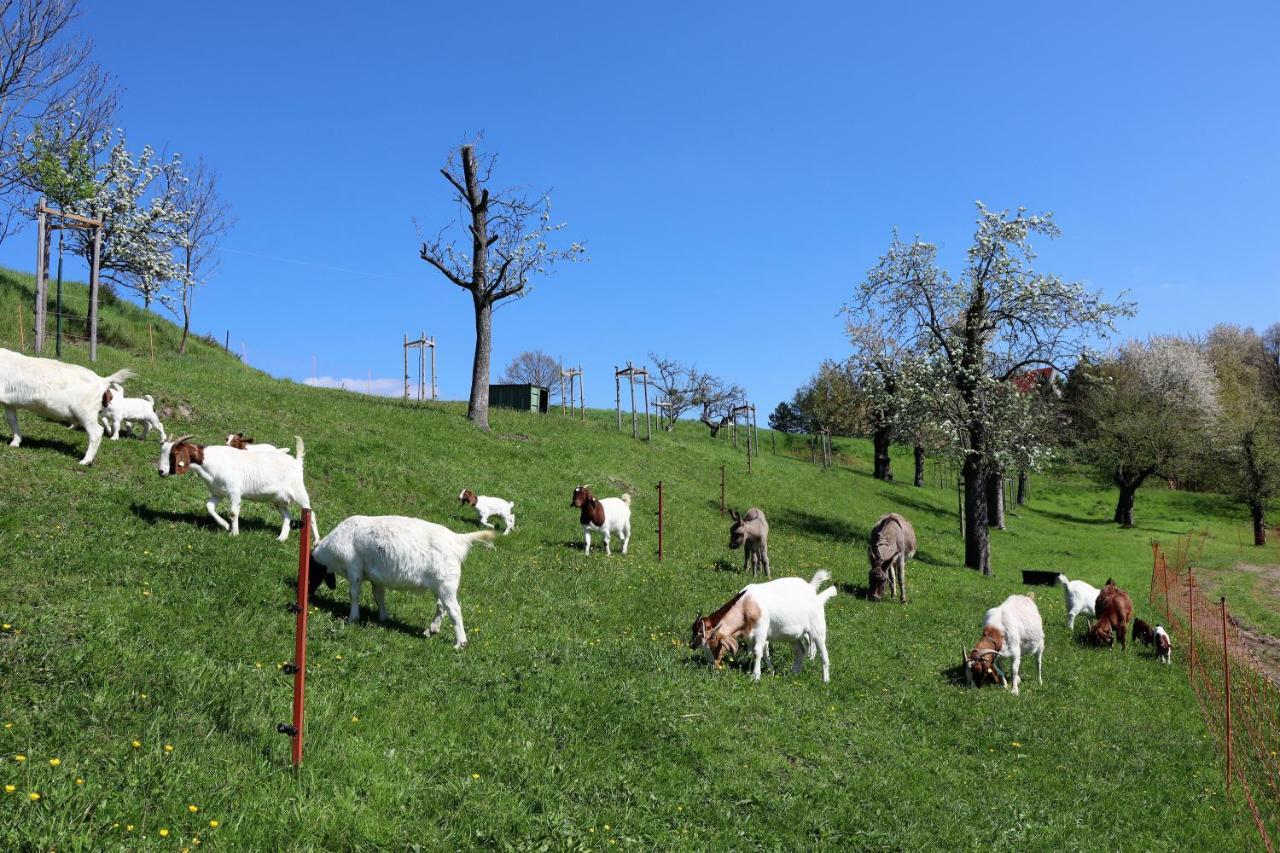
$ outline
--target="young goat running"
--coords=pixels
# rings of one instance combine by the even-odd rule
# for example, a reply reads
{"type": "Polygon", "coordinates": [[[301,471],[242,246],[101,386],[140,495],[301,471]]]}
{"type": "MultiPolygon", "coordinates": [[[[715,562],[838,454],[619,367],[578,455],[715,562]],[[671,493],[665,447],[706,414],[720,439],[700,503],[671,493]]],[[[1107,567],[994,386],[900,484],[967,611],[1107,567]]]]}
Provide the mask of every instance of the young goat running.
{"type": "Polygon", "coordinates": [[[464,489],[459,496],[459,502],[474,507],[478,513],[480,524],[494,530],[494,525],[488,522],[489,517],[497,515],[504,520],[504,529],[503,536],[509,534],[514,527],[515,522],[514,511],[514,502],[495,497],[478,495],[469,489],[464,489]]]}
{"type": "Polygon", "coordinates": [[[144,429],[141,438],[145,441],[152,429],[158,431],[163,442],[168,439],[163,425],[156,414],[154,406],[154,399],[150,394],[139,397],[125,397],[123,387],[117,383],[113,383],[110,387],[112,395],[102,414],[103,425],[111,430],[110,438],[114,441],[119,439],[120,428],[123,423],[143,423],[144,429]]]}

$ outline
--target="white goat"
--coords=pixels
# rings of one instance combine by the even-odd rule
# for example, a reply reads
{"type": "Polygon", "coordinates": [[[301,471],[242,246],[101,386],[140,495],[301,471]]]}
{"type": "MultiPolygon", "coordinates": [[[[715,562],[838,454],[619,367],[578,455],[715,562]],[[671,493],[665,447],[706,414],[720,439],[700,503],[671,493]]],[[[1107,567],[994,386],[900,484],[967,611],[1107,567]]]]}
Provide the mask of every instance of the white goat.
{"type": "Polygon", "coordinates": [[[737,635],[747,635],[752,645],[753,662],[752,679],[758,681],[761,676],[761,663],[767,658],[769,642],[777,640],[789,641],[793,649],[793,674],[801,673],[806,648],[810,660],[817,654],[822,662],[824,683],[829,681],[829,661],[826,641],[825,602],[836,594],[836,587],[832,586],[818,593],[819,586],[831,579],[830,571],[820,570],[807,582],[797,577],[783,578],[746,586],[731,605],[706,643],[717,661],[727,652],[737,651],[737,635]]]}
{"type": "Polygon", "coordinates": [[[387,619],[385,595],[387,589],[418,591],[431,590],[437,597],[436,613],[425,634],[429,636],[438,632],[446,612],[454,623],[456,650],[466,647],[467,638],[457,596],[463,562],[474,544],[478,541],[491,548],[496,534],[492,529],[458,534],[443,526],[415,518],[400,516],[352,516],[345,519],[317,543],[311,555],[309,586],[312,593],[322,582],[335,589],[335,574],[343,574],[349,583],[351,606],[349,617],[352,622],[359,619],[360,585],[366,580],[371,582],[380,622],[387,619]]]}
{"type": "Polygon", "coordinates": [[[610,544],[611,535],[616,534],[622,541],[622,555],[627,553],[631,533],[630,510],[631,496],[625,493],[619,498],[610,498],[598,499],[592,494],[588,485],[583,485],[575,488],[570,506],[581,509],[580,518],[583,528],[585,553],[589,555],[591,544],[591,530],[602,530],[607,555],[611,555],[610,544]]]}
{"type": "Polygon", "coordinates": [[[150,394],[139,397],[125,397],[122,386],[114,382],[110,387],[113,394],[102,415],[103,425],[111,430],[111,440],[118,440],[121,425],[125,422],[145,424],[142,439],[146,439],[153,428],[158,431],[163,441],[167,440],[166,432],[154,409],[154,399],[150,394]]]}
{"type": "Polygon", "coordinates": [[[103,378],[87,368],[50,359],[26,356],[0,347],[0,405],[4,406],[7,421],[13,435],[10,446],[19,447],[22,439],[17,416],[18,409],[28,410],[48,420],[80,426],[88,434],[88,447],[79,464],[87,465],[93,462],[105,431],[99,421],[101,411],[111,403],[111,385],[121,383],[133,375],[132,370],[124,369],[103,378]]]}
{"type": "Polygon", "coordinates": [[[981,637],[973,650],[966,656],[962,654],[967,683],[972,687],[987,682],[995,684],[1003,683],[1007,690],[1011,686],[1013,695],[1019,695],[1021,658],[1023,654],[1034,654],[1037,662],[1037,683],[1042,685],[1042,658],[1045,642],[1042,620],[1033,598],[1025,595],[1010,595],[1001,605],[986,612],[981,637]],[[995,661],[996,656],[1012,658],[1013,679],[1011,685],[995,661]]]}
{"type": "Polygon", "coordinates": [[[515,522],[514,511],[514,502],[508,501],[501,498],[478,495],[469,489],[464,489],[459,496],[459,502],[473,507],[478,511],[479,523],[493,530],[494,526],[488,522],[488,518],[495,515],[501,517],[504,521],[504,529],[503,536],[509,534],[514,527],[515,522]]]}
{"type": "Polygon", "coordinates": [[[1082,614],[1089,620],[1096,618],[1095,604],[1100,590],[1082,580],[1070,580],[1063,574],[1058,574],[1057,579],[1063,587],[1068,619],[1068,628],[1073,630],[1075,617],[1082,614]]]}
{"type": "MultiPolygon", "coordinates": [[[[249,453],[232,447],[215,445],[204,446],[187,442],[188,436],[163,443],[158,468],[160,476],[180,475],[192,470],[204,481],[211,495],[206,504],[208,512],[221,527],[237,536],[241,502],[245,499],[273,504],[282,514],[282,525],[278,540],[283,541],[288,538],[290,520],[289,507],[293,503],[310,510],[310,500],[303,480],[303,463],[305,448],[301,437],[295,436],[297,443],[297,458],[279,452],[249,453]],[[230,525],[216,512],[216,505],[221,498],[229,499],[231,520],[230,525]]],[[[313,536],[319,540],[317,517],[313,511],[310,517],[313,536]]]]}

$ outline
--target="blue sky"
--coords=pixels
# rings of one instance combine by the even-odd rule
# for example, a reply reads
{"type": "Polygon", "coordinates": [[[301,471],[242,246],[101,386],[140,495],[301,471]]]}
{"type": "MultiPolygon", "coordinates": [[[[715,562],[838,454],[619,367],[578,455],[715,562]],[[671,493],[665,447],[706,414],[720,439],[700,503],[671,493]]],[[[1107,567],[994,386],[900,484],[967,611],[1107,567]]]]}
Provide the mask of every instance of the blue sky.
{"type": "MultiPolygon", "coordinates": [[[[150,144],[211,161],[238,216],[217,278],[197,297],[194,326],[242,345],[251,364],[283,377],[321,376],[400,379],[402,334],[424,330],[438,339],[441,395],[465,399],[474,337],[469,297],[418,260],[414,217],[431,231],[455,216],[439,168],[450,148],[479,129],[500,157],[498,183],[551,189],[568,237],[587,241],[591,263],[568,266],[496,314],[494,377],[514,352],[537,347],[585,366],[589,405],[611,405],[611,366],[657,350],[742,383],[765,411],[790,394],[823,359],[847,354],[838,308],[887,245],[893,228],[940,243],[945,261],[957,262],[972,232],[974,203],[1055,211],[1064,237],[1041,247],[1041,267],[1115,294],[1128,289],[1141,310],[1124,333],[1195,332],[1223,320],[1262,326],[1280,320],[1280,50],[1280,7],[1273,3],[996,4],[706,3],[335,4],[88,2],[83,27],[124,90],[119,121],[134,145],[150,144]]],[[[0,245],[0,263],[30,269],[31,234],[0,245]]]]}

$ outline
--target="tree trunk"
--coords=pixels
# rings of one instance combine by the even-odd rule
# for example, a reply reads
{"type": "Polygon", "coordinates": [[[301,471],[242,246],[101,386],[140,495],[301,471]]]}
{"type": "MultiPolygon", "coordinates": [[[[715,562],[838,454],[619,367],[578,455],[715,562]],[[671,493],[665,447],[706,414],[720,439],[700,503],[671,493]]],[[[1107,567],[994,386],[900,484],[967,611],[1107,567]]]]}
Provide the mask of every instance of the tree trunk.
{"type": "Polygon", "coordinates": [[[914,486],[923,488],[925,484],[925,449],[918,445],[913,448],[915,465],[914,476],[914,486]]]}
{"type": "Polygon", "coordinates": [[[1027,504],[1029,489],[1029,474],[1027,470],[1023,469],[1018,472],[1016,502],[1018,506],[1023,506],[1027,504]]]}
{"type": "Polygon", "coordinates": [[[988,471],[986,482],[986,495],[988,526],[1000,529],[1005,529],[1004,507],[1004,485],[1003,472],[996,470],[988,471]]]}
{"type": "Polygon", "coordinates": [[[476,337],[471,386],[467,417],[480,429],[487,432],[490,428],[488,418],[492,323],[492,305],[477,296],[474,300],[475,309],[476,337]]]}
{"type": "Polygon", "coordinates": [[[1133,510],[1136,496],[1137,486],[1122,482],[1119,486],[1119,496],[1114,518],[1115,522],[1125,528],[1130,528],[1134,527],[1133,516],[1133,510]]]}
{"type": "Polygon", "coordinates": [[[986,491],[987,479],[985,468],[977,454],[971,454],[966,457],[963,466],[965,525],[965,567],[981,571],[985,575],[991,575],[986,491]]]}
{"type": "Polygon", "coordinates": [[[890,444],[892,433],[890,429],[881,427],[875,430],[873,434],[874,458],[873,476],[877,479],[887,482],[893,482],[893,475],[891,467],[890,444]]]}
{"type": "Polygon", "coordinates": [[[185,269],[187,273],[187,280],[184,286],[182,302],[183,312],[183,330],[178,353],[184,356],[188,338],[190,325],[190,319],[192,308],[194,284],[191,280],[191,247],[185,249],[185,269]]]}
{"type": "Polygon", "coordinates": [[[1253,525],[1254,539],[1255,546],[1266,546],[1266,529],[1264,517],[1264,506],[1260,503],[1254,503],[1250,506],[1253,525]]]}

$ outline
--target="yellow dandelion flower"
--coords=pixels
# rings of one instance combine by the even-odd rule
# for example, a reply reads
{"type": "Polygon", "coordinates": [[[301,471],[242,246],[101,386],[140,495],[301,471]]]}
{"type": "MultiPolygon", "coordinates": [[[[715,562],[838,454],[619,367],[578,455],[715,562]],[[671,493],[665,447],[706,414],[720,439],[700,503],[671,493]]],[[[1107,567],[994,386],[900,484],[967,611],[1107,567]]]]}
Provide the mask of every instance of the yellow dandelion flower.
{"type": "Polygon", "coordinates": [[[139,696],[140,699],[145,700],[148,698],[148,694],[144,693],[140,693],[139,696]]]}
{"type": "Polygon", "coordinates": [[[1015,748],[1021,748],[1022,744],[1019,742],[1014,741],[1016,742],[1011,742],[1011,745],[1015,748]]]}
{"type": "Polygon", "coordinates": [[[164,744],[163,748],[166,753],[171,753],[174,748],[171,744],[164,744]]]}
{"type": "Polygon", "coordinates": [[[335,655],[335,660],[343,660],[343,655],[339,654],[335,655]]]}
{"type": "Polygon", "coordinates": [[[604,824],[603,829],[606,831],[610,831],[611,828],[609,824],[604,824]]]}
{"type": "Polygon", "coordinates": [[[141,742],[137,740],[131,741],[131,746],[136,749],[140,748],[142,746],[141,742]]]}
{"type": "Polygon", "coordinates": [[[28,758],[23,754],[15,754],[15,761],[19,763],[25,762],[28,758]]]}
{"type": "Polygon", "coordinates": [[[31,792],[29,795],[29,799],[33,802],[37,801],[41,799],[41,795],[37,792],[31,792]]]}
{"type": "Polygon", "coordinates": [[[197,836],[192,838],[192,846],[198,846],[202,843],[200,838],[197,836]]]}
{"type": "Polygon", "coordinates": [[[84,783],[84,779],[79,777],[78,776],[75,780],[75,784],[79,785],[83,785],[84,783]]]}
{"type": "Polygon", "coordinates": [[[134,825],[130,824],[127,824],[125,828],[126,832],[132,832],[134,829],[134,825]]]}
{"type": "Polygon", "coordinates": [[[8,630],[12,627],[10,623],[3,623],[3,628],[4,630],[8,630]]]}
{"type": "Polygon", "coordinates": [[[208,825],[212,828],[217,828],[219,825],[219,821],[217,820],[210,820],[208,825]]]}
{"type": "Polygon", "coordinates": [[[589,827],[589,832],[593,834],[595,833],[595,829],[596,828],[592,827],[590,829],[589,827]]]}
{"type": "Polygon", "coordinates": [[[160,828],[158,834],[162,837],[167,837],[170,832],[167,828],[160,828]]]}
{"type": "Polygon", "coordinates": [[[147,597],[151,596],[151,590],[143,590],[143,595],[147,597]]]}
{"type": "Polygon", "coordinates": [[[4,724],[4,728],[7,729],[11,729],[13,725],[13,723],[12,722],[8,722],[4,724]]]}
{"type": "Polygon", "coordinates": [[[481,775],[478,773],[473,773],[472,776],[473,779],[477,779],[477,780],[481,778],[481,775]]]}
{"type": "Polygon", "coordinates": [[[187,808],[190,813],[195,813],[199,811],[199,807],[194,804],[189,804],[187,808]]]}
{"type": "Polygon", "coordinates": [[[8,793],[12,793],[16,790],[16,786],[13,784],[6,784],[3,789],[8,793]]]}
{"type": "Polygon", "coordinates": [[[356,723],[354,722],[359,722],[359,717],[355,715],[354,714],[351,718],[351,722],[356,723]]]}
{"type": "Polygon", "coordinates": [[[255,668],[260,669],[262,668],[263,664],[260,662],[255,662],[255,668]]]}
{"type": "Polygon", "coordinates": [[[57,768],[61,763],[60,759],[55,757],[50,759],[49,762],[50,766],[57,768]]]}

